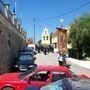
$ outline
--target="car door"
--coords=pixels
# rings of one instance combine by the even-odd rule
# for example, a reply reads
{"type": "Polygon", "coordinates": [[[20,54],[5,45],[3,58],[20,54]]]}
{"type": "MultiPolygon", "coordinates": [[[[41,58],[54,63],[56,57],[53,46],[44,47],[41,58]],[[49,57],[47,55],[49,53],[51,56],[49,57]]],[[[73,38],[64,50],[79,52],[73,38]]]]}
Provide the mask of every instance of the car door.
{"type": "Polygon", "coordinates": [[[33,75],[29,77],[29,80],[30,86],[36,86],[40,87],[48,84],[51,82],[51,75],[50,70],[48,74],[48,71],[39,71],[33,75]]]}

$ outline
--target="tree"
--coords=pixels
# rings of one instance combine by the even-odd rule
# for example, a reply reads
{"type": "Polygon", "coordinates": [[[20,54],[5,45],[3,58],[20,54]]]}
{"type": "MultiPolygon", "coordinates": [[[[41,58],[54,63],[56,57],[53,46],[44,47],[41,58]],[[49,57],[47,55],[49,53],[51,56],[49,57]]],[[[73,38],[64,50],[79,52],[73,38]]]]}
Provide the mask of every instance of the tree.
{"type": "Polygon", "coordinates": [[[70,32],[69,39],[72,44],[72,48],[75,49],[76,49],[77,53],[77,57],[78,59],[82,59],[82,57],[85,52],[87,55],[90,50],[90,14],[85,14],[80,17],[74,20],[74,21],[70,26],[70,32]]]}
{"type": "Polygon", "coordinates": [[[41,43],[41,38],[38,42],[39,46],[41,43]]]}

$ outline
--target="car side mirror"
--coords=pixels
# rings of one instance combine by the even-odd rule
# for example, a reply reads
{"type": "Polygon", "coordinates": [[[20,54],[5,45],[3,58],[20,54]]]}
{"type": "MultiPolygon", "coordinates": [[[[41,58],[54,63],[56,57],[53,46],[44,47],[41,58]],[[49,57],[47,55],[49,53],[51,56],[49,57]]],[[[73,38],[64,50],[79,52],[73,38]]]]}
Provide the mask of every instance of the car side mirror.
{"type": "Polygon", "coordinates": [[[29,78],[26,78],[23,80],[27,81],[30,85],[30,80],[32,79],[29,78]]]}

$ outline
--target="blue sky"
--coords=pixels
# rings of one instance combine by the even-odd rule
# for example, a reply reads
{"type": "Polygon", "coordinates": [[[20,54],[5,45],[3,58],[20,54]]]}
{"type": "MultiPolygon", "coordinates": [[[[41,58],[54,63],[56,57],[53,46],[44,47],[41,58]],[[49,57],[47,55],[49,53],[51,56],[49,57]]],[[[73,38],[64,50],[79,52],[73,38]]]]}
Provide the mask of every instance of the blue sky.
{"type": "Polygon", "coordinates": [[[16,11],[17,17],[22,19],[22,24],[27,33],[27,37],[32,37],[33,39],[33,29],[34,31],[33,24],[33,19],[36,18],[35,27],[36,35],[35,33],[36,41],[37,41],[41,38],[41,34],[45,26],[48,28],[50,33],[56,31],[56,27],[60,27],[60,19],[62,18],[64,19],[63,26],[64,27],[68,27],[73,20],[77,17],[78,17],[83,14],[89,12],[90,12],[90,3],[84,7],[81,8],[71,13],[67,14],[63,16],[61,15],[84,4],[88,2],[90,2],[90,0],[3,0],[5,2],[10,4],[10,7],[11,11],[13,10],[14,6],[14,2],[16,1],[16,11]],[[53,17],[57,17],[57,18],[51,18],[53,17]],[[60,16],[58,17],[56,16],[60,16]]]}

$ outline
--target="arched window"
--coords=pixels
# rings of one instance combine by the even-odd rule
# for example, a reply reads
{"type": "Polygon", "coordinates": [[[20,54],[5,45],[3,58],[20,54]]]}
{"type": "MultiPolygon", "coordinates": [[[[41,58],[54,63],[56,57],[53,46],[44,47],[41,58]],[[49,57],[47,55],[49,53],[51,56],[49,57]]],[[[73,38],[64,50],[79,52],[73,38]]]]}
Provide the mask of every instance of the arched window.
{"type": "Polygon", "coordinates": [[[1,29],[0,31],[0,35],[2,33],[1,29]]]}
{"type": "Polygon", "coordinates": [[[43,40],[45,40],[45,36],[43,36],[43,40]]]}
{"type": "Polygon", "coordinates": [[[9,39],[8,41],[8,43],[9,49],[11,47],[11,43],[9,39]]]}
{"type": "Polygon", "coordinates": [[[48,41],[48,37],[47,35],[47,39],[48,41]]]}

